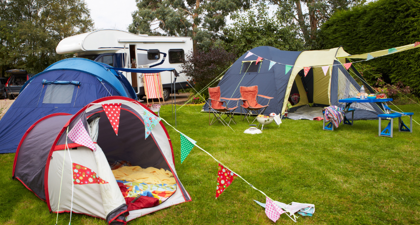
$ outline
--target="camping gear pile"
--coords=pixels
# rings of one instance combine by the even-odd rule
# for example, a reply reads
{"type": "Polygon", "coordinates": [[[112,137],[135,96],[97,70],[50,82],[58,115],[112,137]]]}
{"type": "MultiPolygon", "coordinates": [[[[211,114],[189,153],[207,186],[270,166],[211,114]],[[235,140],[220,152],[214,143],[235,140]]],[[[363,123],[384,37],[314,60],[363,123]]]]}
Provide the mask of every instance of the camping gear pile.
{"type": "Polygon", "coordinates": [[[324,114],[325,122],[330,122],[335,126],[333,127],[338,128],[340,123],[343,121],[344,117],[344,113],[343,108],[342,108],[335,106],[330,106],[324,109],[324,114]]]}

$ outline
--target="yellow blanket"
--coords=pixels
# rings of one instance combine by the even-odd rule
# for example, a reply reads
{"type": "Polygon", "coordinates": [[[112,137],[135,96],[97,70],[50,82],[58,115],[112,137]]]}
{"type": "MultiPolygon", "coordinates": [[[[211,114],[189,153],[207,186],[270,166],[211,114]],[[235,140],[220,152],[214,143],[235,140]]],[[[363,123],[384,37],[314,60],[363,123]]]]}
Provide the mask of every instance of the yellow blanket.
{"type": "Polygon", "coordinates": [[[171,172],[167,170],[154,168],[155,167],[149,167],[145,169],[138,166],[124,166],[112,171],[114,175],[117,180],[122,180],[141,183],[154,184],[166,184],[170,185],[172,184],[176,184],[175,178],[171,172]]]}

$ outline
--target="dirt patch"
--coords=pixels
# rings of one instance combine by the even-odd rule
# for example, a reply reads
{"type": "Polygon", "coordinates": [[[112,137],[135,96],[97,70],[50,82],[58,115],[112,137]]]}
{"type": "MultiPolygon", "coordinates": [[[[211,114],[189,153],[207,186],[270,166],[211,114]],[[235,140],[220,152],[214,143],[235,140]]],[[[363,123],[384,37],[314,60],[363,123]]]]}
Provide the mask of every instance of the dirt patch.
{"type": "Polygon", "coordinates": [[[0,101],[0,119],[1,119],[13,103],[14,101],[15,100],[3,99],[1,100],[0,101]]]}

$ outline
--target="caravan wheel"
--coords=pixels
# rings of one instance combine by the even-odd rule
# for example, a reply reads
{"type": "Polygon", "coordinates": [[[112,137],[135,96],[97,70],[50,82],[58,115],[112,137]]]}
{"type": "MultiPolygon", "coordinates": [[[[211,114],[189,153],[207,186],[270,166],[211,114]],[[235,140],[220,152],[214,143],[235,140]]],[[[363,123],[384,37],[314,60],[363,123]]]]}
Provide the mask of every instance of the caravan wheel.
{"type": "Polygon", "coordinates": [[[170,89],[163,89],[163,97],[164,101],[167,101],[169,99],[170,95],[170,89]]]}

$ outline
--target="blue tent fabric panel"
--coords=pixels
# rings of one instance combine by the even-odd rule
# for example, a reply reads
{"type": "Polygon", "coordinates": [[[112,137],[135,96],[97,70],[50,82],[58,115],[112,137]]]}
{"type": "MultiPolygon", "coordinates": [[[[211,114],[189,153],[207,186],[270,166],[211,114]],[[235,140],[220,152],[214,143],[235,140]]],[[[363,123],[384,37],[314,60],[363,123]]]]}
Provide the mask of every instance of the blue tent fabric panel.
{"type": "MultiPolygon", "coordinates": [[[[285,75],[285,65],[293,65],[301,52],[295,51],[282,51],[273,47],[267,46],[260,46],[249,51],[254,54],[245,59],[246,53],[239,58],[226,73],[223,78],[219,83],[221,90],[221,96],[229,98],[240,98],[240,86],[258,86],[259,94],[271,97],[275,97],[270,102],[264,114],[268,115],[272,112],[278,113],[281,111],[289,77],[291,72],[285,75]],[[241,73],[241,70],[243,61],[253,61],[257,60],[258,56],[262,57],[267,60],[263,61],[259,72],[251,72],[241,73]],[[269,70],[269,59],[277,63],[269,70]]],[[[263,105],[267,104],[269,100],[259,97],[258,102],[263,105]]],[[[237,106],[235,101],[230,101],[228,106],[231,107],[237,106]]],[[[206,103],[203,108],[204,111],[208,111],[208,106],[206,103]]],[[[235,113],[241,113],[241,107],[235,110],[235,113]]]]}
{"type": "MultiPolygon", "coordinates": [[[[116,76],[118,75],[111,68],[107,68],[101,63],[95,62],[91,60],[82,58],[68,58],[55,63],[46,68],[42,73],[38,74],[30,79],[31,81],[35,77],[39,76],[43,73],[50,71],[57,70],[77,70],[83,72],[88,73],[97,77],[105,82],[109,84],[117,90],[120,96],[129,97],[125,90],[126,90],[123,85],[116,76]]],[[[22,89],[22,90],[26,87],[26,83],[22,89]]]]}
{"type": "Polygon", "coordinates": [[[39,119],[49,114],[61,112],[73,114],[86,105],[95,100],[103,97],[120,95],[109,83],[101,83],[96,76],[76,70],[51,70],[42,73],[32,78],[31,81],[20,94],[13,104],[0,121],[0,153],[12,153],[16,151],[19,142],[23,135],[30,126],[39,119]],[[76,86],[71,103],[63,104],[49,104],[43,103],[43,100],[47,86],[42,84],[42,79],[51,80],[72,80],[80,82],[80,87],[76,86]]]}

